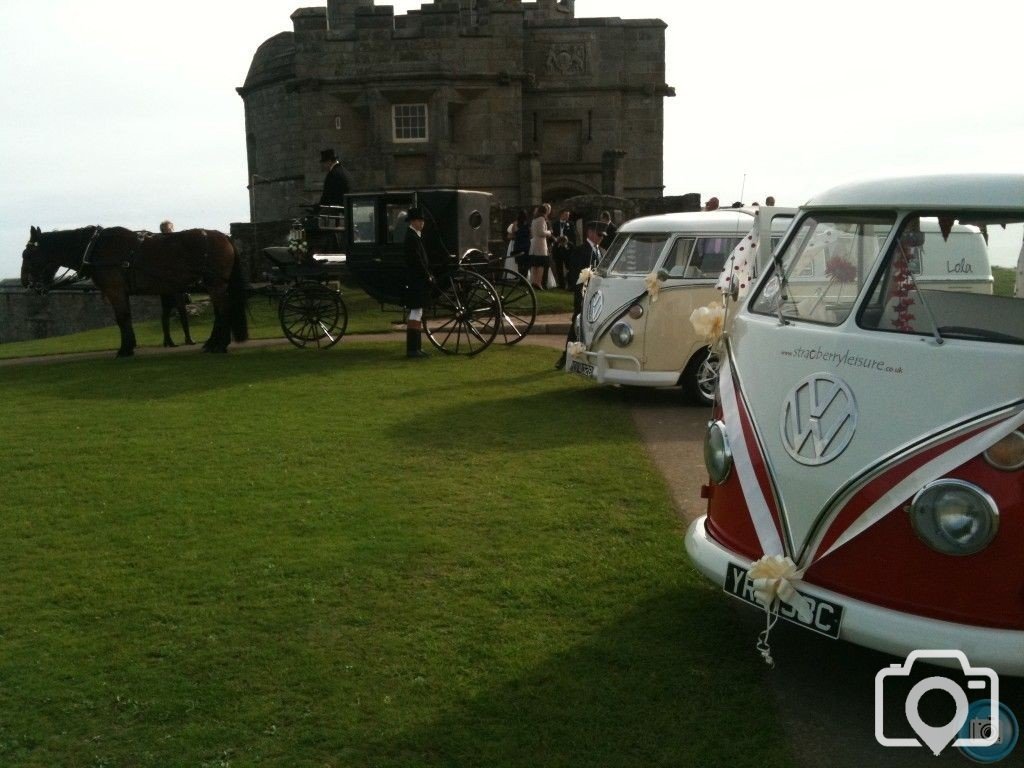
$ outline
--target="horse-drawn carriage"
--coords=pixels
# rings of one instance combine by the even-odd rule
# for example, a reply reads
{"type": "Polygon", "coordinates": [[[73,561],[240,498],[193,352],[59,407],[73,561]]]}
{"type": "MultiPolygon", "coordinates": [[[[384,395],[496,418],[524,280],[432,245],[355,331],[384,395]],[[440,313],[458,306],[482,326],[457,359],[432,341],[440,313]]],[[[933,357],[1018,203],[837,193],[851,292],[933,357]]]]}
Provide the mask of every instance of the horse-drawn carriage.
{"type": "Polygon", "coordinates": [[[504,269],[501,259],[488,254],[490,194],[472,191],[440,189],[421,191],[348,194],[344,208],[321,210],[312,226],[294,226],[289,247],[267,248],[264,253],[274,266],[272,276],[291,285],[281,298],[279,315],[285,336],[296,346],[330,347],[341,338],[347,325],[347,311],[340,291],[328,285],[346,275],[383,307],[402,311],[408,276],[403,247],[407,227],[406,214],[412,206],[421,208],[427,217],[422,237],[433,277],[431,303],[424,314],[424,328],[431,343],[444,353],[476,355],[500,337],[505,344],[515,344],[528,334],[536,319],[536,297],[528,281],[516,271],[504,269]],[[311,243],[322,246],[343,230],[344,256],[334,254],[319,259],[307,236],[307,229],[316,233],[311,243]]]}
{"type": "MultiPolygon", "coordinates": [[[[285,336],[296,346],[330,347],[342,338],[347,327],[348,313],[339,289],[330,284],[349,276],[383,307],[402,309],[408,277],[403,254],[407,212],[415,205],[426,213],[426,226],[422,233],[433,279],[430,306],[425,308],[424,326],[431,343],[444,353],[473,355],[482,351],[500,335],[505,344],[515,344],[528,334],[536,318],[536,298],[529,283],[519,273],[503,268],[501,260],[488,254],[490,194],[441,188],[429,191],[362,193],[347,196],[346,206],[320,211],[314,228],[320,237],[313,244],[344,245],[345,254],[327,254],[327,259],[311,252],[302,224],[294,231],[289,247],[263,249],[272,267],[272,280],[288,286],[280,298],[279,317],[285,336]]],[[[122,335],[118,356],[132,356],[136,345],[128,298],[133,295],[174,295],[197,288],[208,293],[214,310],[214,324],[204,350],[225,353],[231,340],[242,341],[248,337],[246,306],[247,292],[240,260],[230,237],[214,230],[197,229],[145,237],[124,227],[90,227],[45,233],[33,226],[23,254],[22,284],[42,293],[70,280],[89,276],[110,302],[122,335]],[[71,277],[56,278],[62,266],[71,277]]]]}

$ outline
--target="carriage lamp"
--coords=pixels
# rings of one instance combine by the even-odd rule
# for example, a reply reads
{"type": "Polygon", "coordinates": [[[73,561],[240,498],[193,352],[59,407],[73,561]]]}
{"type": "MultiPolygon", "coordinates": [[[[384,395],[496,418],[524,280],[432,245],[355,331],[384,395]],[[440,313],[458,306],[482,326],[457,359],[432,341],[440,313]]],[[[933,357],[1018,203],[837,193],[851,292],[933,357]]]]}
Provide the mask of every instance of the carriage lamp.
{"type": "Polygon", "coordinates": [[[610,331],[610,335],[614,344],[619,347],[625,347],[632,343],[634,336],[633,328],[627,322],[619,322],[614,325],[610,331]]]}
{"type": "Polygon", "coordinates": [[[943,554],[956,555],[969,555],[979,552],[989,545],[997,533],[999,524],[999,512],[994,500],[984,491],[975,485],[961,480],[943,479],[926,485],[914,498],[908,510],[915,532],[929,547],[943,554]]]}
{"type": "Polygon", "coordinates": [[[705,464],[711,479],[715,484],[721,485],[728,477],[732,467],[733,461],[725,426],[722,421],[713,421],[708,423],[704,444],[704,456],[705,464]]]}
{"type": "Polygon", "coordinates": [[[644,314],[644,308],[639,304],[634,304],[629,308],[628,313],[629,317],[635,320],[642,318],[644,314]]]}
{"type": "Polygon", "coordinates": [[[1006,471],[1013,471],[1024,468],[1024,433],[1018,430],[1011,433],[984,452],[984,457],[989,464],[998,469],[1006,471]]]}

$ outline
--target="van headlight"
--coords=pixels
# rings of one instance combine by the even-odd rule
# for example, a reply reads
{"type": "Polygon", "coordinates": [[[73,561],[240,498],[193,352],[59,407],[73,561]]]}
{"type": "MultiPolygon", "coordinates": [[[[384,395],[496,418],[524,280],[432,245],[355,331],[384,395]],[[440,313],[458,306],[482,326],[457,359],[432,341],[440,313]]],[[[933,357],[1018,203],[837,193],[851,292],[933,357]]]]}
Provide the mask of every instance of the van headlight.
{"type": "Polygon", "coordinates": [[[997,533],[999,522],[998,509],[993,499],[985,492],[973,484],[961,480],[943,479],[929,484],[916,494],[909,508],[909,512],[915,532],[928,546],[941,553],[952,555],[968,555],[977,553],[989,545],[997,533]]]}
{"type": "Polygon", "coordinates": [[[996,468],[1006,471],[1012,471],[1024,468],[1024,432],[1018,430],[1011,433],[984,452],[984,457],[989,464],[996,468]]]}
{"type": "Polygon", "coordinates": [[[632,327],[627,322],[618,322],[611,328],[610,335],[614,344],[619,347],[626,347],[633,341],[634,335],[632,327]]]}
{"type": "Polygon", "coordinates": [[[712,481],[719,485],[725,482],[732,468],[733,461],[724,423],[720,421],[708,422],[704,445],[704,457],[707,470],[712,481]]]}

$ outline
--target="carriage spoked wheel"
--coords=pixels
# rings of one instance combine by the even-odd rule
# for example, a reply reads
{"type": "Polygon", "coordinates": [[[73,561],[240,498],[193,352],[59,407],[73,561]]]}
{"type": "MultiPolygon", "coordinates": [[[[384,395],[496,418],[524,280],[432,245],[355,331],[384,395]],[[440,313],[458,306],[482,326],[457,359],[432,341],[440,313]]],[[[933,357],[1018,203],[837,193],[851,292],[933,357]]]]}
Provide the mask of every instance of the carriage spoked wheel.
{"type": "Polygon", "coordinates": [[[433,306],[424,326],[427,336],[434,347],[447,354],[464,354],[470,356],[480,353],[493,342],[498,332],[501,315],[501,301],[498,291],[490,282],[475,272],[460,269],[439,282],[433,297],[433,306]]]}
{"type": "Polygon", "coordinates": [[[322,285],[304,285],[300,284],[288,290],[280,300],[279,317],[282,329],[288,340],[298,348],[313,347],[322,349],[331,347],[341,339],[347,327],[347,309],[339,292],[322,285]]]}
{"type": "Polygon", "coordinates": [[[527,336],[535,323],[537,314],[537,302],[536,295],[528,280],[515,270],[499,269],[491,276],[491,282],[498,291],[502,310],[499,331],[505,345],[514,345],[527,336]]]}

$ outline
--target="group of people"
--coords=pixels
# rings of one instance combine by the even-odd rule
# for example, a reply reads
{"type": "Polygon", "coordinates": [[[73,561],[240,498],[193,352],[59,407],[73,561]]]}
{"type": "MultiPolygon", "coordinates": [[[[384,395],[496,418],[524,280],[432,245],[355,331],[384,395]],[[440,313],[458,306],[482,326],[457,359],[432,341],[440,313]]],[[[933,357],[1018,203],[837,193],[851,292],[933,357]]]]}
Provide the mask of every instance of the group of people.
{"type": "MultiPolygon", "coordinates": [[[[534,290],[546,290],[551,276],[555,288],[574,291],[581,269],[590,265],[577,256],[577,232],[576,223],[569,209],[562,209],[553,222],[551,204],[544,203],[535,207],[532,219],[525,209],[520,210],[516,219],[507,227],[506,236],[509,242],[508,256],[515,260],[519,272],[529,279],[534,290]]],[[[601,213],[602,245],[605,249],[614,237],[616,229],[609,211],[601,213]]]]}
{"type": "MultiPolygon", "coordinates": [[[[715,197],[711,197],[705,202],[704,211],[713,211],[721,208],[721,204],[719,198],[715,197]]],[[[765,205],[769,207],[775,206],[776,202],[774,197],[770,195],[766,198],[765,205]]],[[[735,209],[744,207],[742,201],[735,201],[730,207],[735,209]]],[[[759,207],[760,203],[756,201],[751,204],[751,207],[759,207]]]]}
{"type": "MultiPolygon", "coordinates": [[[[582,312],[583,290],[579,277],[583,269],[596,267],[618,231],[609,211],[602,212],[599,221],[588,222],[584,228],[584,241],[577,246],[577,223],[569,209],[562,209],[556,220],[552,221],[552,206],[544,202],[536,207],[532,218],[522,209],[507,230],[510,256],[514,257],[520,273],[528,277],[535,290],[543,290],[551,272],[556,287],[574,292],[573,320],[582,312]]],[[[407,269],[405,303],[408,311],[406,326],[406,356],[411,359],[421,359],[429,356],[422,348],[423,310],[430,301],[433,279],[422,237],[425,221],[423,210],[414,206],[406,212],[407,227],[404,239],[404,257],[407,269]]],[[[348,190],[348,183],[339,159],[332,149],[324,149],[320,158],[326,177],[319,206],[341,205],[348,190]]],[[[575,323],[571,323],[568,341],[575,341],[575,323]]],[[[565,359],[564,353],[556,367],[564,367],[565,359]]]]}

